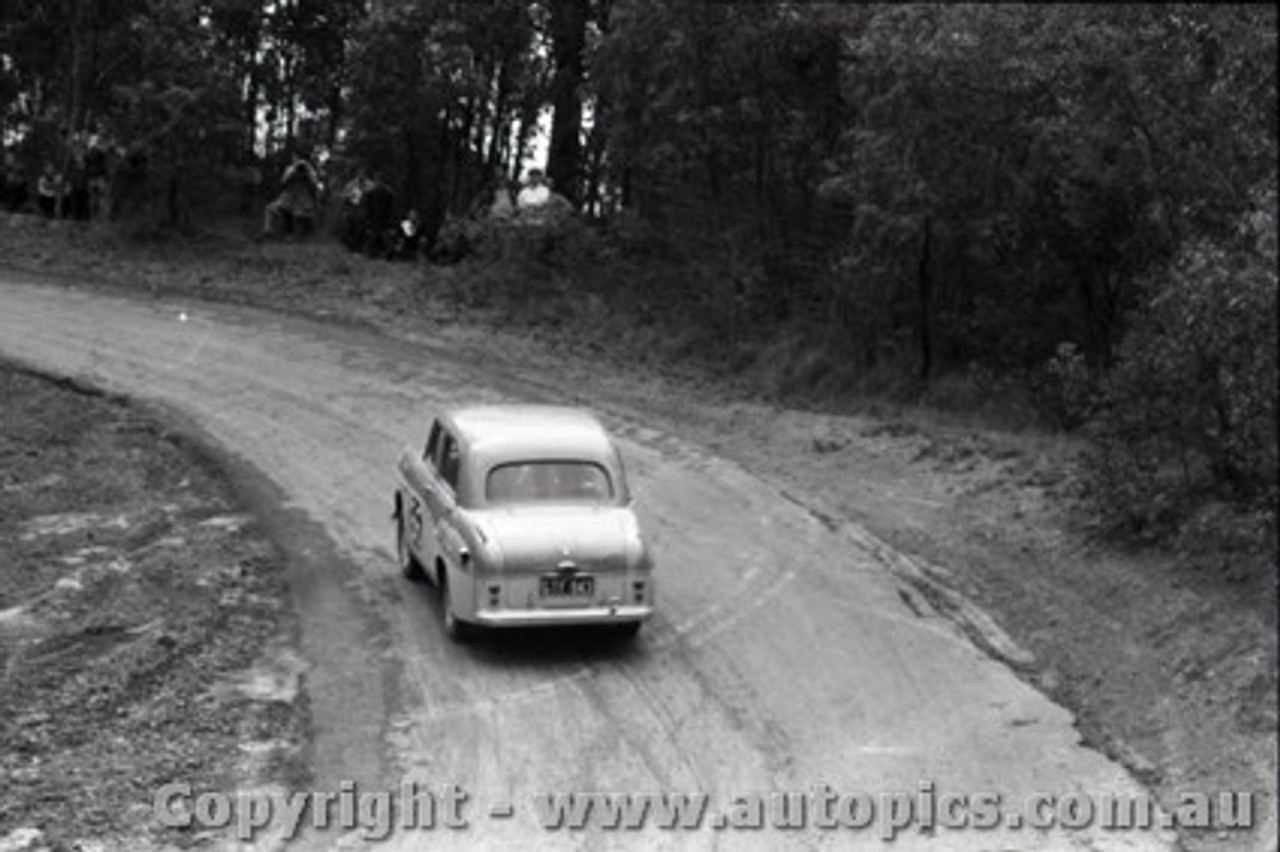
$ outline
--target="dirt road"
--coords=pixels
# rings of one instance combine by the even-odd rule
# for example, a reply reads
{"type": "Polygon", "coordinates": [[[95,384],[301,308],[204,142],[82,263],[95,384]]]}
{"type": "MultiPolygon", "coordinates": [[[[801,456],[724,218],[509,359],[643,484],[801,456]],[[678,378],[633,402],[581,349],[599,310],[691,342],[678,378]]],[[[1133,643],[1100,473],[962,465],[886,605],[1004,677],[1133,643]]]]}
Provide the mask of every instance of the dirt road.
{"type": "MultiPolygon", "coordinates": [[[[316,730],[310,759],[316,789],[337,791],[345,780],[364,789],[394,791],[407,779],[437,790],[456,783],[469,793],[468,830],[396,833],[382,848],[868,848],[970,850],[1168,849],[1172,835],[1085,829],[1067,834],[1027,830],[907,832],[891,846],[878,842],[876,830],[550,832],[538,826],[532,798],[541,793],[581,791],[707,791],[718,804],[760,790],[808,791],[823,783],[840,792],[918,791],[926,779],[941,793],[998,792],[1017,806],[1030,794],[1134,794],[1141,790],[1120,767],[1080,745],[1070,716],[980,651],[886,568],[893,554],[859,528],[826,521],[741,468],[630,419],[601,412],[618,435],[660,571],[660,616],[630,648],[574,634],[504,636],[462,648],[446,641],[431,592],[401,579],[393,565],[389,511],[395,458],[405,444],[421,442],[430,412],[447,402],[548,399],[545,386],[533,394],[451,356],[446,347],[408,345],[369,334],[241,308],[172,301],[135,301],[11,281],[0,284],[0,355],[164,405],[226,450],[292,558],[290,574],[301,619],[305,685],[316,730]],[[511,804],[513,816],[491,816],[493,805],[511,804]]],[[[296,848],[357,848],[357,836],[310,832],[296,848]]]]}

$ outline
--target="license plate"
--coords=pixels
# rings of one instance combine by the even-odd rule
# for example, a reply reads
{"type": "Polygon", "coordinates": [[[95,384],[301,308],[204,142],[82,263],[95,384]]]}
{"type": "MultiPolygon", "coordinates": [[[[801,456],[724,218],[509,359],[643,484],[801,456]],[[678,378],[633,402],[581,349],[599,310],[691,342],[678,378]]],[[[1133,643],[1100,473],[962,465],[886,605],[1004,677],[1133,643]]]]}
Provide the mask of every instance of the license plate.
{"type": "Polygon", "coordinates": [[[545,576],[540,579],[540,596],[545,597],[590,597],[594,590],[594,578],[589,576],[545,576]]]}

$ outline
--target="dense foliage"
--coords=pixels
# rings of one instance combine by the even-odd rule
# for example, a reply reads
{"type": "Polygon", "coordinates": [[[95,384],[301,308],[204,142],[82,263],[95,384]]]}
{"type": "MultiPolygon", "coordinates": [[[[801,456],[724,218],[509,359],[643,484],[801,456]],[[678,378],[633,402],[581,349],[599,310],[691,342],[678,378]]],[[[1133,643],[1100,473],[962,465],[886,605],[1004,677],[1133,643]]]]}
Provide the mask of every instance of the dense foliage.
{"type": "MultiPolygon", "coordinates": [[[[403,209],[418,208],[430,235],[483,206],[496,183],[518,177],[541,138],[554,184],[595,227],[568,229],[551,271],[581,299],[606,302],[619,317],[697,333],[701,345],[803,362],[805,381],[877,375],[918,390],[956,373],[1017,377],[1052,422],[1069,429],[1088,424],[1101,449],[1100,488],[1131,519],[1177,518],[1173,507],[1207,494],[1262,501],[1275,485],[1275,314],[1276,8],[1271,5],[917,5],[696,3],[679,0],[73,0],[8,0],[0,6],[0,106],[5,134],[30,172],[81,133],[96,129],[133,155],[136,205],[176,222],[239,186],[260,203],[288,155],[301,146],[326,153],[333,184],[360,162],[381,171],[403,209]]],[[[520,259],[533,279],[548,273],[543,249],[520,259]]]]}
{"type": "Polygon", "coordinates": [[[1239,237],[1228,246],[1202,239],[1185,246],[1171,266],[1143,283],[1144,301],[1120,347],[1116,365],[1103,379],[1098,412],[1091,426],[1098,440],[1093,467],[1106,503],[1133,526],[1160,529],[1183,525],[1198,507],[1222,501],[1273,507],[1277,488],[1276,391],[1280,377],[1277,372],[1276,196],[1274,187],[1256,195],[1257,209],[1243,221],[1239,237]]]}

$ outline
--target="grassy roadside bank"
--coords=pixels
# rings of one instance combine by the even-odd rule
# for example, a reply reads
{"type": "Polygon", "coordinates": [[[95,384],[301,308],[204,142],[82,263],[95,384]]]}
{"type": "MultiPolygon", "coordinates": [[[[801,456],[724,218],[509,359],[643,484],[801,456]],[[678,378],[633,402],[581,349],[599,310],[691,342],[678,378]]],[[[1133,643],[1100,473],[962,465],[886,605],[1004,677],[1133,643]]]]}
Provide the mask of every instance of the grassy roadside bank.
{"type": "Polygon", "coordinates": [[[142,850],[168,844],[189,845],[202,836],[201,830],[164,829],[155,818],[152,799],[165,783],[190,784],[197,792],[295,783],[303,770],[298,751],[305,738],[306,709],[296,684],[300,670],[290,650],[293,623],[281,559],[240,505],[228,481],[202,449],[171,433],[126,402],[0,364],[0,738],[0,848],[142,850]],[[279,689],[259,689],[266,673],[279,689]]]}
{"type": "MultiPolygon", "coordinates": [[[[25,222],[9,227],[4,246],[10,265],[100,288],[227,301],[361,324],[407,338],[428,339],[488,367],[531,379],[545,390],[601,407],[623,406],[654,425],[716,449],[840,517],[856,521],[902,552],[947,569],[951,585],[986,609],[1034,658],[1020,672],[1077,714],[1085,741],[1115,756],[1173,803],[1179,790],[1253,789],[1268,793],[1265,810],[1274,814],[1276,726],[1275,582],[1264,572],[1227,570],[1273,554],[1126,552],[1098,538],[1076,511],[1078,446],[1057,436],[996,431],[928,410],[849,408],[826,414],[788,409],[688,364],[638,358],[638,342],[575,338],[544,316],[521,316],[488,308],[460,309],[455,294],[471,287],[466,267],[423,272],[408,265],[365,261],[331,245],[255,244],[229,237],[126,245],[106,231],[25,222]]],[[[1271,830],[1263,828],[1251,837],[1186,836],[1188,849],[1265,849],[1271,830]]]]}

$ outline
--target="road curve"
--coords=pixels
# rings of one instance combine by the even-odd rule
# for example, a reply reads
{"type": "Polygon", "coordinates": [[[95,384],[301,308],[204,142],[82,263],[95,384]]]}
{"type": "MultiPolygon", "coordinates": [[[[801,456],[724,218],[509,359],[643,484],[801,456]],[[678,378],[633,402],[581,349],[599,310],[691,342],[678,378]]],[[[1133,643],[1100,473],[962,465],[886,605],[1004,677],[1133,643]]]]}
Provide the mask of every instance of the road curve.
{"type": "MultiPolygon", "coordinates": [[[[826,523],[743,469],[633,421],[605,415],[618,436],[659,568],[660,616],[631,648],[576,634],[522,634],[462,647],[446,642],[431,591],[401,579],[393,564],[389,507],[395,460],[404,444],[421,442],[429,413],[448,402],[548,398],[452,356],[446,346],[415,345],[266,312],[176,300],[133,300],[27,282],[9,273],[0,285],[0,356],[160,404],[206,436],[261,484],[257,492],[289,555],[316,740],[309,754],[317,788],[336,790],[344,780],[388,792],[410,779],[436,790],[455,783],[470,793],[468,830],[396,833],[379,848],[590,849],[638,848],[979,850],[1168,849],[1172,837],[1154,832],[992,830],[908,832],[886,845],[872,829],[551,832],[537,826],[533,796],[560,791],[706,791],[715,802],[758,791],[808,791],[823,783],[840,792],[918,791],[927,779],[939,793],[992,791],[1020,804],[1029,793],[1137,794],[1142,790],[1120,767],[1081,744],[1071,716],[976,648],[950,623],[908,604],[881,548],[856,528],[826,523]],[[512,816],[488,815],[501,802],[514,806],[512,816]]],[[[360,848],[357,836],[310,832],[294,848],[360,848]]]]}

